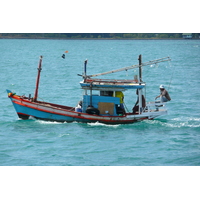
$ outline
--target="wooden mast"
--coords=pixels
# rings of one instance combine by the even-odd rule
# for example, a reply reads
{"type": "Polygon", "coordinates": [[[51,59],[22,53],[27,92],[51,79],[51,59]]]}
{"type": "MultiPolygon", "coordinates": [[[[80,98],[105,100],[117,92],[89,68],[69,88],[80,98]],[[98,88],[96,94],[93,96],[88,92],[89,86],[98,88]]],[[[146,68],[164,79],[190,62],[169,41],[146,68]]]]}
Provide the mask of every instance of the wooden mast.
{"type": "Polygon", "coordinates": [[[139,61],[139,82],[141,85],[142,79],[142,55],[140,54],[138,59],[139,61]]]}
{"type": "MultiPolygon", "coordinates": [[[[141,86],[142,80],[142,55],[140,54],[138,59],[139,61],[139,83],[141,86]]],[[[138,109],[140,115],[142,112],[142,89],[140,89],[138,90],[139,104],[139,111],[138,109]]]]}
{"type": "Polygon", "coordinates": [[[40,73],[42,70],[42,60],[43,56],[40,56],[40,58],[38,68],[38,73],[37,77],[36,84],[35,92],[33,100],[35,103],[37,101],[38,93],[39,83],[40,77],[40,73]]]}

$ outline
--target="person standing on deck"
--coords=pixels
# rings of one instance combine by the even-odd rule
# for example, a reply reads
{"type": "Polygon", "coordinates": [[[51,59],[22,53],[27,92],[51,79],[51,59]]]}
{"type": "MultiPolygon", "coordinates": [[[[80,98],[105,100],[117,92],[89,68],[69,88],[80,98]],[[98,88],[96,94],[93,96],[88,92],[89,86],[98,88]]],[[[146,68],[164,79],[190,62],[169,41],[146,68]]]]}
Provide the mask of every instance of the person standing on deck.
{"type": "Polygon", "coordinates": [[[116,91],[115,93],[115,97],[121,98],[120,99],[120,106],[124,111],[124,104],[123,106],[124,100],[124,96],[123,92],[119,91],[116,91]]]}
{"type": "Polygon", "coordinates": [[[160,97],[160,101],[161,103],[164,102],[170,101],[171,99],[168,92],[165,88],[164,85],[160,85],[160,95],[156,96],[155,99],[155,100],[160,97]]]}
{"type": "MultiPolygon", "coordinates": [[[[134,114],[139,111],[139,97],[138,97],[136,102],[133,108],[132,107],[133,114],[134,114]]],[[[146,106],[146,101],[144,96],[142,93],[142,108],[144,109],[146,106]]],[[[138,96],[138,90],[137,88],[136,93],[138,96]]]]}

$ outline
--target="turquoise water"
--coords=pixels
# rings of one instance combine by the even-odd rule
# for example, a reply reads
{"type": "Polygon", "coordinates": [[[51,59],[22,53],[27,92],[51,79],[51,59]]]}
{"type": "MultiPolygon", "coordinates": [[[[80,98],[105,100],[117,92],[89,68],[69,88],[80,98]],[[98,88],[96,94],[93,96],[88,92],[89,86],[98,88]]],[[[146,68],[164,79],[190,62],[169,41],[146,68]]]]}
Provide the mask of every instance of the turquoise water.
{"type": "MultiPolygon", "coordinates": [[[[1,94],[0,125],[0,166],[7,166],[114,166],[200,166],[200,94],[199,90],[200,84],[200,40],[83,40],[49,40],[1,39],[0,44],[1,94]],[[7,98],[6,89],[10,89],[20,95],[34,94],[36,75],[40,55],[44,56],[43,61],[39,92],[39,99],[49,102],[71,106],[75,106],[83,95],[79,85],[82,78],[76,75],[82,73],[84,60],[88,58],[88,75],[137,64],[138,54],[142,54],[143,62],[168,56],[172,58],[172,62],[161,63],[157,66],[147,66],[143,68],[143,79],[147,84],[146,95],[148,101],[152,101],[159,93],[159,85],[164,84],[169,90],[172,101],[168,103],[168,114],[152,121],[145,121],[129,125],[105,125],[97,123],[82,124],[78,123],[66,123],[48,122],[32,119],[25,121],[19,120],[10,100],[7,98]],[[70,52],[66,54],[66,59],[61,59],[62,54],[67,50],[70,52]]],[[[132,78],[137,70],[126,71],[104,76],[104,78],[132,78]]],[[[134,92],[126,91],[125,96],[126,107],[131,110],[137,98],[134,92]]]]}

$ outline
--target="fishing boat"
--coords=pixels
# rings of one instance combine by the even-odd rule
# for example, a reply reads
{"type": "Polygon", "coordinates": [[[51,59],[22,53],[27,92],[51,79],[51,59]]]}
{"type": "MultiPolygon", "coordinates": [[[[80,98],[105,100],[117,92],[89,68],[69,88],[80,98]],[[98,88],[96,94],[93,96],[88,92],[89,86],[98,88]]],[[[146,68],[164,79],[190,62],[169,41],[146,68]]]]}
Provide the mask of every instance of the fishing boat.
{"type": "Polygon", "coordinates": [[[80,82],[81,89],[83,90],[83,95],[81,100],[78,105],[73,107],[46,102],[38,100],[38,92],[40,75],[42,68],[42,61],[43,57],[41,55],[39,61],[35,92],[33,97],[23,95],[21,96],[7,89],[8,96],[13,104],[19,118],[25,120],[32,118],[49,121],[66,122],[79,122],[84,123],[97,122],[107,124],[128,124],[144,120],[151,120],[167,113],[166,103],[148,102],[147,104],[143,92],[146,84],[142,79],[142,67],[148,65],[149,65],[172,60],[168,57],[163,58],[143,63],[142,62],[142,56],[139,54],[139,64],[134,65],[102,73],[90,75],[87,75],[87,60],[84,61],[84,70],[82,74],[77,74],[84,79],[80,82]],[[96,79],[97,76],[109,74],[128,70],[138,68],[138,74],[133,77],[135,78],[131,80],[123,79],[96,79]],[[134,106],[133,111],[129,112],[124,104],[124,96],[123,92],[127,90],[137,92],[138,96],[138,104],[134,106]]]}

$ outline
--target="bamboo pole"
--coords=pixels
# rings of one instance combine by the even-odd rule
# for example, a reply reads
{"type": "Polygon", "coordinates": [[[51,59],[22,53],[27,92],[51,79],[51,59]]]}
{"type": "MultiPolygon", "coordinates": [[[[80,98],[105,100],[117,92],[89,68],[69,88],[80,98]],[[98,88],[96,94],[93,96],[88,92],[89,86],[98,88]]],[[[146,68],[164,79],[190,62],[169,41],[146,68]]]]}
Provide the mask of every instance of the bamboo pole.
{"type": "Polygon", "coordinates": [[[40,58],[38,68],[38,73],[36,81],[36,85],[35,92],[33,100],[35,103],[37,101],[38,93],[39,84],[40,78],[40,74],[42,70],[42,60],[43,56],[40,56],[40,58]]]}
{"type": "MultiPolygon", "coordinates": [[[[117,72],[124,71],[128,71],[126,70],[137,68],[141,66],[138,64],[137,65],[133,65],[131,66],[118,69],[106,72],[96,74],[92,75],[88,75],[87,77],[89,78],[98,76],[103,75],[104,75],[117,72]]],[[[165,57],[163,58],[162,58],[151,61],[145,62],[147,63],[142,63],[142,66],[145,66],[158,63],[172,60],[169,58],[171,57],[165,57]]]]}

